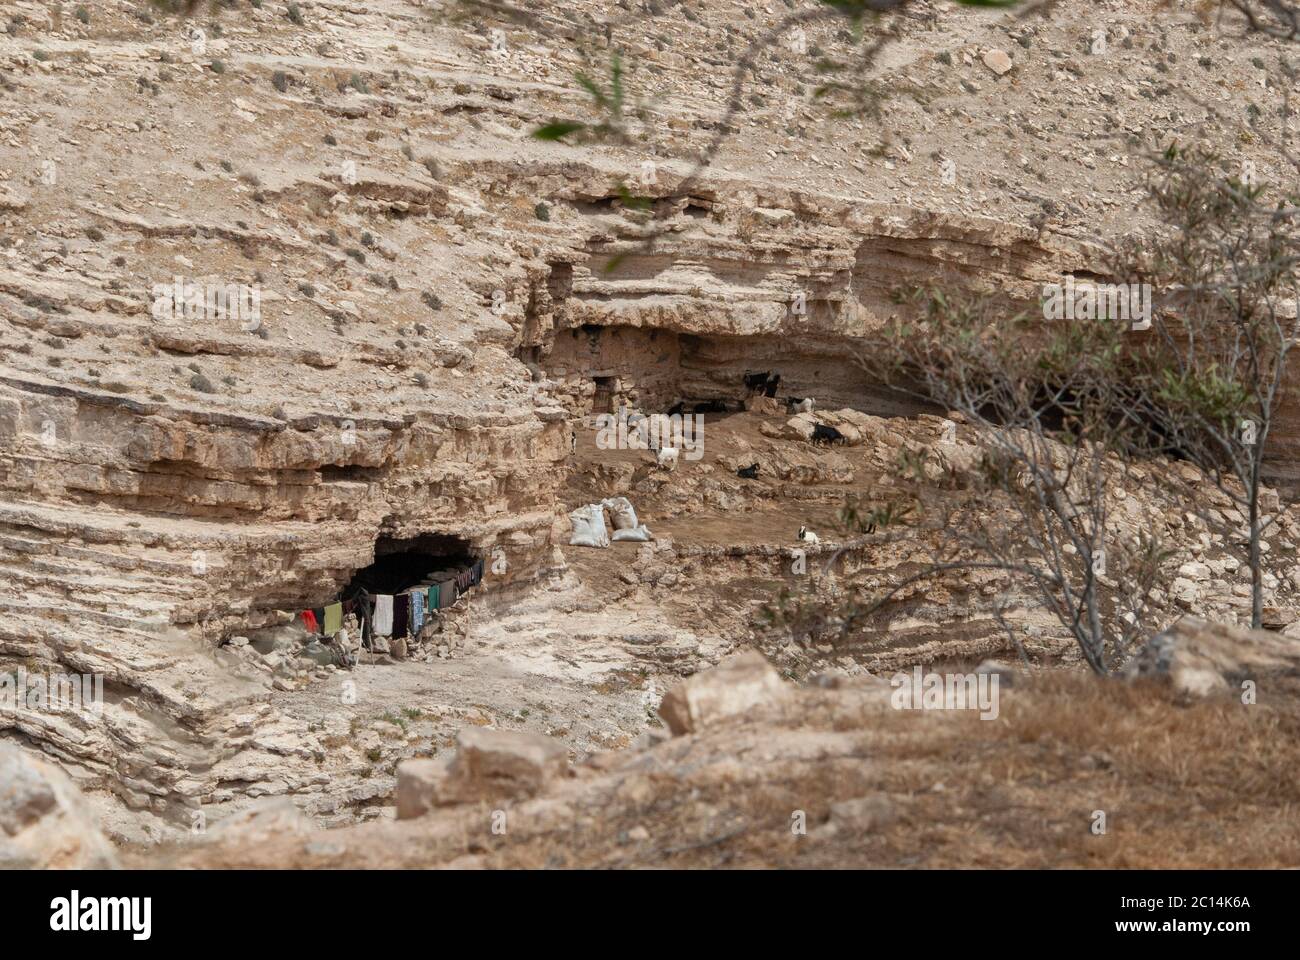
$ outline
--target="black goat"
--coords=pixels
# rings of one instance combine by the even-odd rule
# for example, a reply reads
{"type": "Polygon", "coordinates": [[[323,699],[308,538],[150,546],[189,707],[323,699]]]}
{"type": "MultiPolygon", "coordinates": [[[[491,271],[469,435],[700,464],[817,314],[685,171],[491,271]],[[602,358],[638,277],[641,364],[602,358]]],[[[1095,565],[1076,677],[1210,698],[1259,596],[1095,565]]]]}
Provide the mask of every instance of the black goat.
{"type": "Polygon", "coordinates": [[[747,392],[773,398],[775,397],[781,380],[780,374],[767,371],[759,373],[745,373],[744,378],[744,384],[747,392]]]}
{"type": "Polygon", "coordinates": [[[727,412],[727,407],[725,402],[721,400],[710,400],[694,404],[692,412],[697,414],[704,413],[723,413],[727,412]]]}
{"type": "Polygon", "coordinates": [[[811,442],[815,444],[822,443],[830,444],[847,442],[845,436],[837,429],[831,426],[820,424],[814,424],[811,442]]]}
{"type": "Polygon", "coordinates": [[[758,479],[759,465],[757,462],[748,467],[741,468],[737,470],[737,475],[742,478],[751,479],[758,479]]]}

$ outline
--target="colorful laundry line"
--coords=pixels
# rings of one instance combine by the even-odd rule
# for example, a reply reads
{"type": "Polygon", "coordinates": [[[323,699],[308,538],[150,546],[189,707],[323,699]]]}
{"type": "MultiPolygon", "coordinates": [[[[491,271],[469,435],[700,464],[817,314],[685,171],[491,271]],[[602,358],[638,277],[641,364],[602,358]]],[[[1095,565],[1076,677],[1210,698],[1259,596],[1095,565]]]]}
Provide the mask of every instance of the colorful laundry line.
{"type": "Polygon", "coordinates": [[[331,636],[338,632],[342,627],[343,618],[356,610],[357,604],[355,600],[348,600],[302,611],[300,617],[304,625],[311,633],[331,636]]]}
{"type": "Polygon", "coordinates": [[[340,629],[344,617],[355,612],[363,623],[363,633],[383,637],[417,636],[432,611],[450,608],[464,593],[481,582],[485,563],[479,560],[457,576],[440,582],[423,584],[394,595],[362,593],[356,598],[302,611],[300,616],[305,627],[312,633],[322,633],[331,636],[340,629]]]}

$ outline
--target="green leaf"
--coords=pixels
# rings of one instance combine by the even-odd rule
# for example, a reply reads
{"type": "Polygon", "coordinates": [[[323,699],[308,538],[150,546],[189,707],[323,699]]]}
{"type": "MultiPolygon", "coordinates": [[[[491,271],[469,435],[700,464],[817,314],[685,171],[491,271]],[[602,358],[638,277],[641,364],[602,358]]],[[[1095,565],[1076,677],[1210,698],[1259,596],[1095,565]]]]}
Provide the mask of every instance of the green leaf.
{"type": "Polygon", "coordinates": [[[607,97],[597,84],[590,78],[584,74],[579,73],[575,75],[576,81],[585,89],[590,93],[600,107],[607,108],[609,104],[607,97]]]}
{"type": "Polygon", "coordinates": [[[650,197],[633,195],[624,183],[620,182],[617,186],[617,191],[621,201],[625,208],[636,211],[642,211],[650,209],[652,202],[650,197]]]}
{"type": "Polygon", "coordinates": [[[623,105],[624,95],[622,80],[623,72],[622,68],[621,57],[618,51],[614,51],[611,60],[611,89],[614,113],[621,114],[623,105]]]}
{"type": "Polygon", "coordinates": [[[545,141],[560,141],[566,136],[585,128],[586,124],[570,121],[553,121],[536,129],[531,133],[534,138],[545,141]]]}

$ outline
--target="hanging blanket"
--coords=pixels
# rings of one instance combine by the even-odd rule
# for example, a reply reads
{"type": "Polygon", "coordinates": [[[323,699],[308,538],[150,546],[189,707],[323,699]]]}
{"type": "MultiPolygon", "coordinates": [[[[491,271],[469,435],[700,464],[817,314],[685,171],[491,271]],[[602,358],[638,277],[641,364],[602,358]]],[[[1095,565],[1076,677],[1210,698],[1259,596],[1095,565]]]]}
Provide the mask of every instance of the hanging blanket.
{"type": "Polygon", "coordinates": [[[323,633],[332,637],[342,628],[343,610],[343,603],[334,603],[324,607],[324,616],[323,633]]]}
{"type": "Polygon", "coordinates": [[[393,623],[392,636],[396,638],[404,638],[409,634],[411,602],[409,594],[400,594],[393,597],[393,623]]]}
{"type": "Polygon", "coordinates": [[[411,621],[410,622],[410,632],[412,636],[418,636],[424,623],[424,605],[426,597],[425,591],[416,589],[409,592],[411,621]]]}
{"type": "Polygon", "coordinates": [[[388,636],[392,634],[394,618],[394,598],[390,595],[376,595],[374,598],[375,602],[373,630],[374,634],[380,636],[388,636]]]}
{"type": "Polygon", "coordinates": [[[439,609],[451,607],[455,602],[458,596],[458,589],[456,580],[450,579],[439,584],[439,609]]]}

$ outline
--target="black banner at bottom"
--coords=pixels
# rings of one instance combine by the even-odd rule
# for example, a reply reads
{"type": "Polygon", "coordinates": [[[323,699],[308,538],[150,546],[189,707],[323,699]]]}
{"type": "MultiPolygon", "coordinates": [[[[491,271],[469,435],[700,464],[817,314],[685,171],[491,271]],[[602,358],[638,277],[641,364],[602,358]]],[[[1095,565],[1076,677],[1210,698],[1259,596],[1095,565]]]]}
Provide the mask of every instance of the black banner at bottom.
{"type": "Polygon", "coordinates": [[[1277,938],[1292,926],[1280,916],[1290,905],[1294,874],[1268,871],[1072,871],[1006,872],[953,871],[701,872],[352,872],[14,872],[0,874],[8,946],[76,938],[82,942],[178,949],[289,945],[371,949],[389,935],[409,936],[422,928],[462,936],[475,928],[495,949],[515,938],[534,948],[541,930],[579,935],[595,944],[625,941],[630,933],[652,929],[663,935],[675,921],[689,926],[695,949],[713,939],[732,950],[749,942],[766,949],[785,932],[803,944],[814,930],[900,931],[910,942],[927,931],[947,937],[963,931],[980,943],[1043,934],[1073,946],[1099,942],[1177,943],[1182,950],[1194,939],[1223,950],[1261,932],[1277,938]]]}

